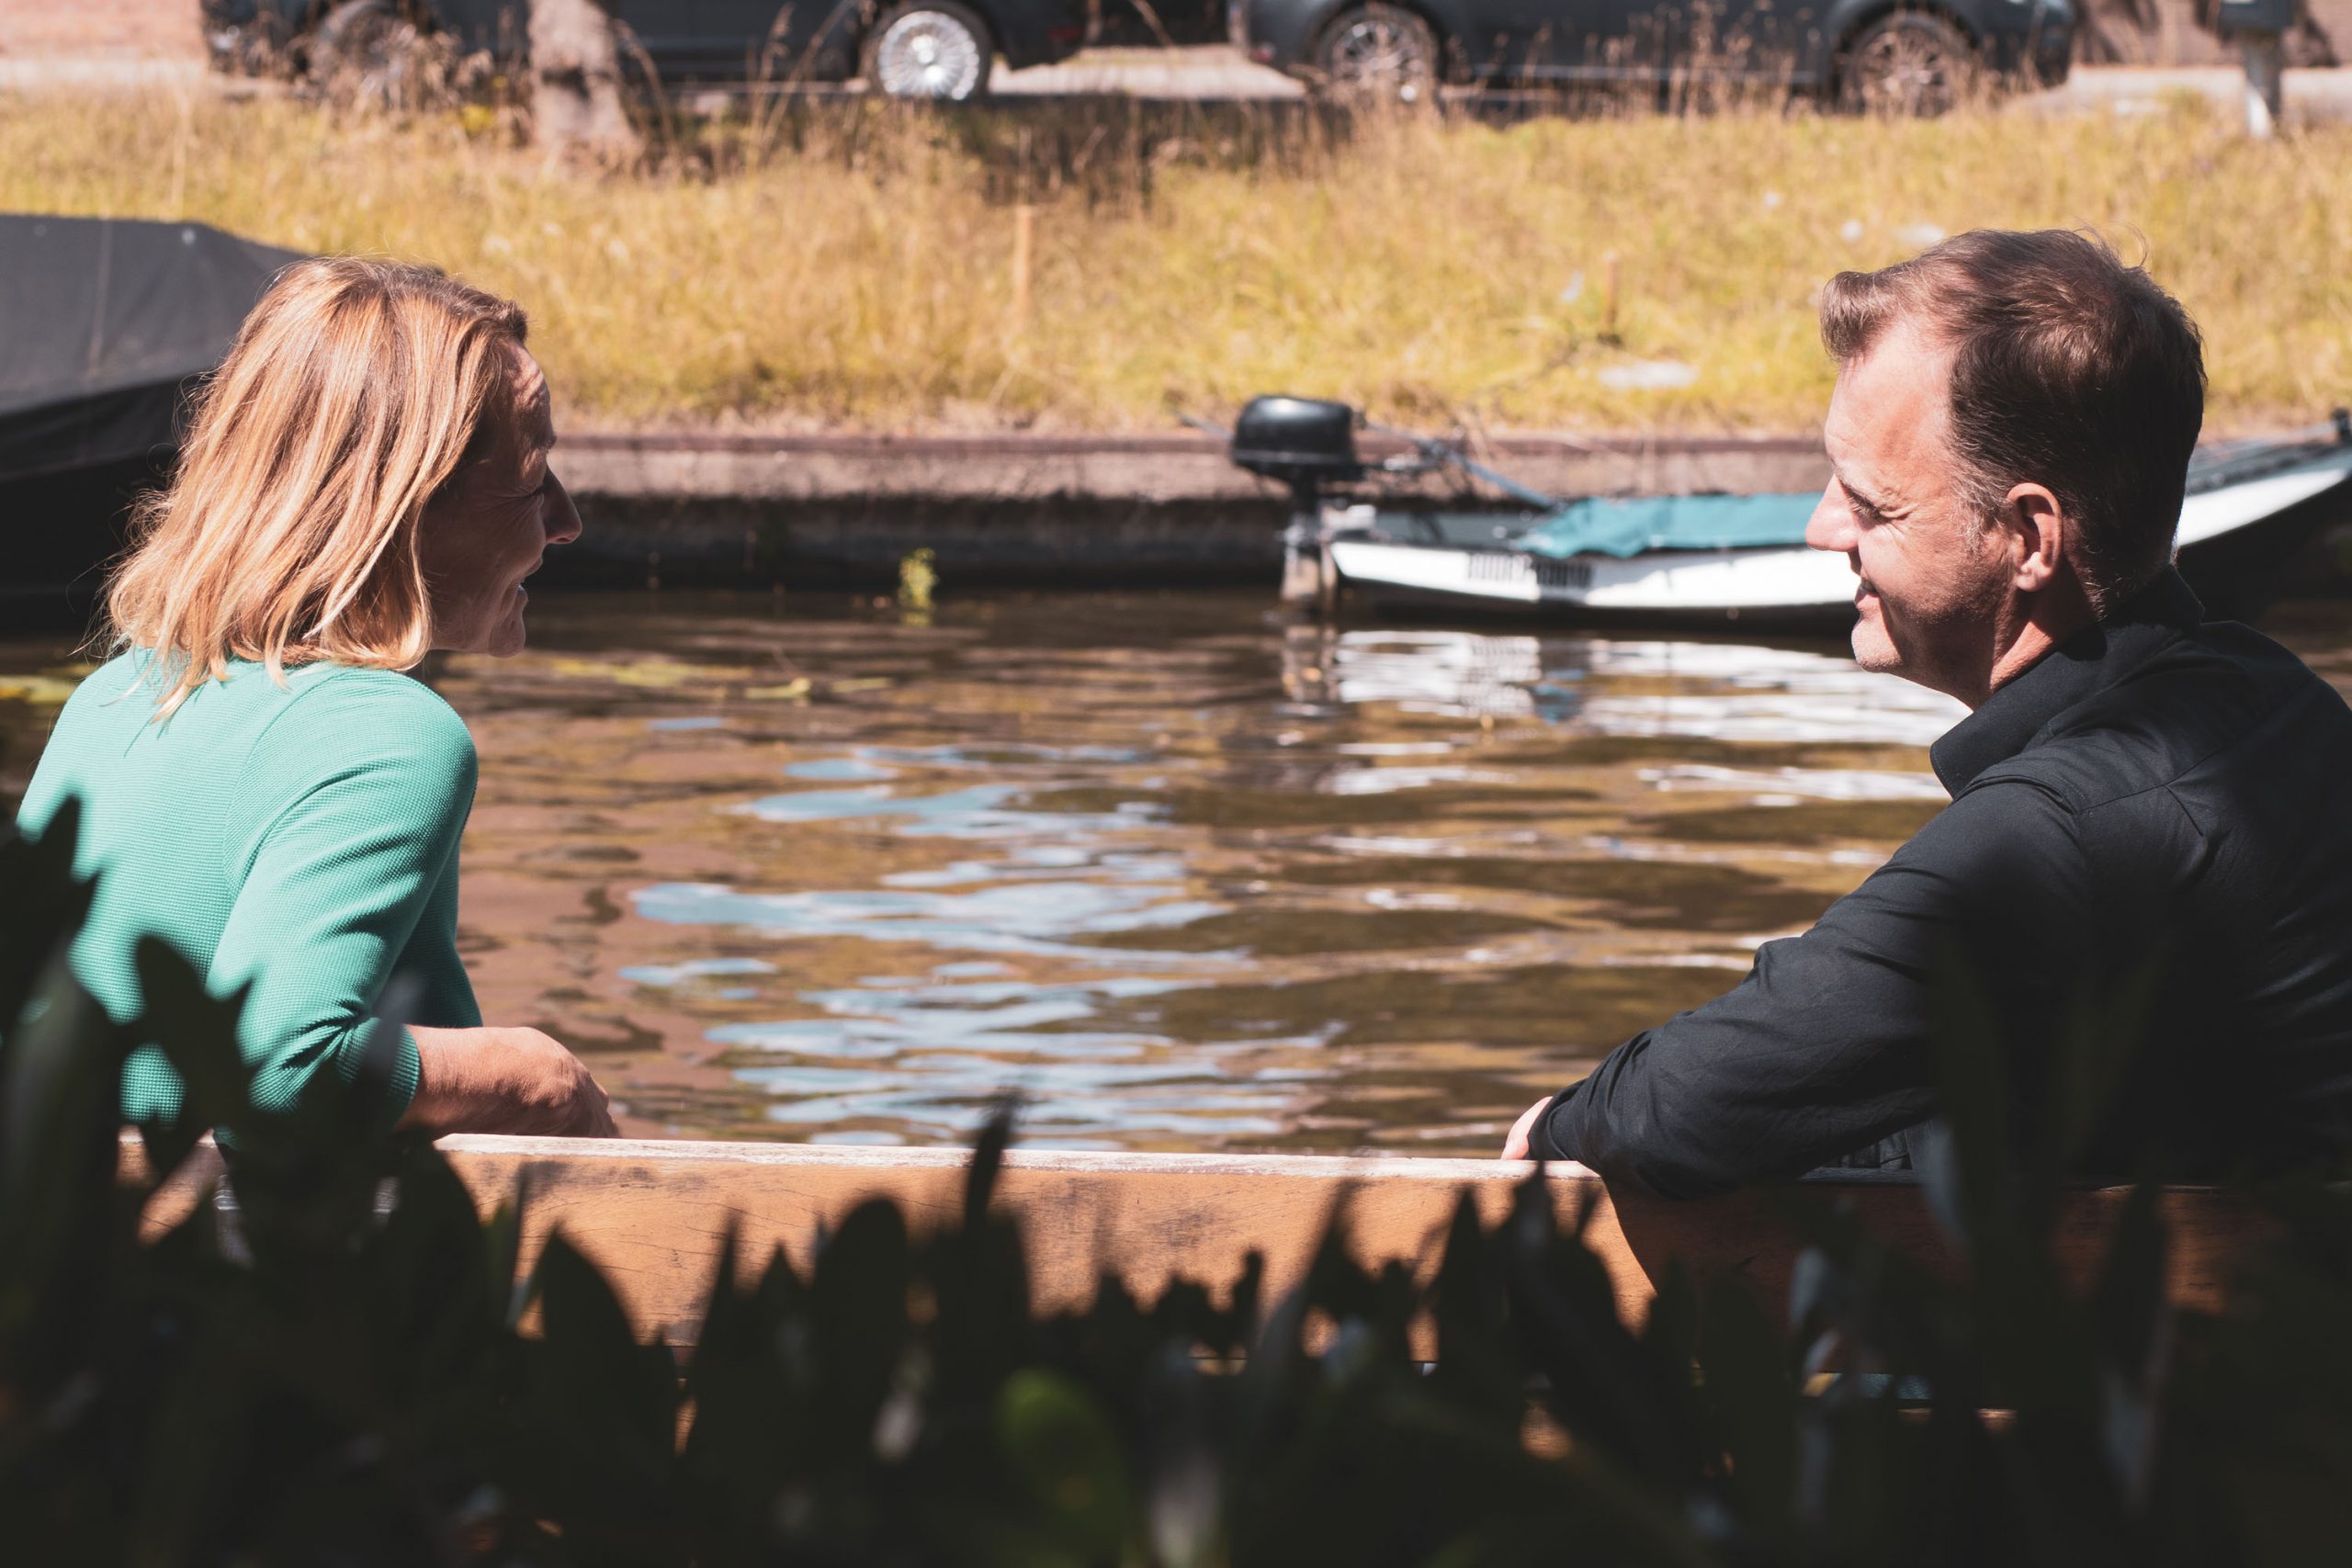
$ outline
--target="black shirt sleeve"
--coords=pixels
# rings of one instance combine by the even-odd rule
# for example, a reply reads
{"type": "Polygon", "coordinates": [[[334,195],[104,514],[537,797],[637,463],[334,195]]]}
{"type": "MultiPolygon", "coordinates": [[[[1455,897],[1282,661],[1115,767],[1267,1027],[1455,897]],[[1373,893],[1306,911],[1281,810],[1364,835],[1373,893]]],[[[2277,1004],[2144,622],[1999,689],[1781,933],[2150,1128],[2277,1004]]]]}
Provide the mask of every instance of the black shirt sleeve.
{"type": "Polygon", "coordinates": [[[1753,1181],[1790,1179],[1930,1118],[1936,1069],[1929,1006],[1941,955],[1955,940],[1988,990],[2005,1026],[2049,1020],[2096,943],[2091,874],[2072,812],[2054,795],[2029,781],[2004,779],[1969,789],[1803,936],[1764,943],[1747,979],[1725,996],[1636,1036],[1613,1051],[1588,1078],[1562,1092],[1537,1123],[1532,1147],[1540,1157],[1573,1159],[1668,1197],[1696,1197],[1753,1181]]]}

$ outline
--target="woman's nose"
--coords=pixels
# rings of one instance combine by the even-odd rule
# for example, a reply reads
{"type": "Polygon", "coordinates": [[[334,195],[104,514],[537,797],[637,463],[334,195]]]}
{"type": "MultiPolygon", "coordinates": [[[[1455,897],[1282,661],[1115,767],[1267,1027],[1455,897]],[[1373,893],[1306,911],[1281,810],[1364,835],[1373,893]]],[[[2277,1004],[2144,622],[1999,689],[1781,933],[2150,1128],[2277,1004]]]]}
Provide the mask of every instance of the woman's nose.
{"type": "Polygon", "coordinates": [[[549,474],[550,491],[546,517],[546,532],[548,544],[567,544],[576,539],[582,531],[582,522],[568,491],[560,480],[549,474]]]}

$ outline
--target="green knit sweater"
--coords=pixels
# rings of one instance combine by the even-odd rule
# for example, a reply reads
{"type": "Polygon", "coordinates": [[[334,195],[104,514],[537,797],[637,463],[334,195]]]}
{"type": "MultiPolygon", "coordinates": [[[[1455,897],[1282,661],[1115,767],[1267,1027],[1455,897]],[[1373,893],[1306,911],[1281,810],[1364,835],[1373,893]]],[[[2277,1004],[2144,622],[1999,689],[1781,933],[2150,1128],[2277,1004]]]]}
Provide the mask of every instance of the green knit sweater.
{"type": "MultiPolygon", "coordinates": [[[[476,783],[471,737],[452,709],[426,686],[401,673],[326,663],[292,668],[279,685],[260,664],[234,664],[228,681],[204,683],[166,721],[155,722],[156,690],[140,678],[151,656],[134,650],[94,671],[64,706],[19,809],[19,829],[37,840],[69,796],[85,803],[76,872],[98,876],[93,909],[70,954],[75,976],[118,1022],[141,1010],[132,953],[141,935],[164,937],[204,973],[216,995],[251,984],[239,1027],[258,1106],[288,1109],[322,1073],[355,1079],[374,1030],[378,998],[396,973],[416,982],[408,1019],[424,1026],[475,1027],[481,1017],[455,944],[459,843],[476,783]]],[[[183,1086],[151,1044],[131,1055],[123,1077],[123,1112],[132,1122],[176,1117],[183,1086]]],[[[396,1121],[416,1091],[418,1048],[403,1031],[383,1123],[396,1121]]]]}

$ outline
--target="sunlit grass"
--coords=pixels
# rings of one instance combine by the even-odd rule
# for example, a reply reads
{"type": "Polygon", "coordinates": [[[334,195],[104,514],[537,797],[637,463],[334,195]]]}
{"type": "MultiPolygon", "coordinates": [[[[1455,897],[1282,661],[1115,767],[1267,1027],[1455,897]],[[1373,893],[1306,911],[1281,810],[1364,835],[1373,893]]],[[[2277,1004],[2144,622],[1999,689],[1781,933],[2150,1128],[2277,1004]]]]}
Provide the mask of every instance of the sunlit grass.
{"type": "Polygon", "coordinates": [[[1491,126],[1416,120],[1340,130],[1291,118],[1146,116],[1111,106],[939,118],[852,105],[807,111],[780,137],[705,133],[655,173],[605,177],[563,170],[457,119],[344,127],[290,102],[0,101],[0,209],[197,218],[283,245],[427,258],[527,305],[538,350],[575,420],[647,424],[735,420],[766,426],[1142,428],[1276,388],[1346,397],[1394,418],[1519,427],[1790,429],[1816,420],[1831,377],[1813,331],[1814,291],[1831,272],[1899,259],[1936,234],[1979,225],[2092,225],[2148,263],[2207,332],[2215,428],[2303,423],[2352,391],[2352,128],[2319,128],[2266,145],[2189,101],[2144,118],[1973,113],[1917,124],[1755,111],[1693,118],[1623,116],[1491,126]],[[1029,311],[1013,317],[1014,200],[1036,205],[1029,311]]]}

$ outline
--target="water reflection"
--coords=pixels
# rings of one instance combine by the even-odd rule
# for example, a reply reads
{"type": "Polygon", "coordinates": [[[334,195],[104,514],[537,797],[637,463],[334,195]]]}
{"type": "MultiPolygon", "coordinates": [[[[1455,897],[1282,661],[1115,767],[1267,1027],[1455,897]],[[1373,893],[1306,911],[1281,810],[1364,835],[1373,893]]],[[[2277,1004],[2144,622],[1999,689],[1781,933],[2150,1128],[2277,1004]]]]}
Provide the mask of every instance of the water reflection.
{"type": "Polygon", "coordinates": [[[1258,595],[948,600],[924,626],[832,600],[535,598],[532,649],[511,662],[456,659],[435,679],[477,735],[481,786],[466,848],[462,937],[487,1016],[542,1026],[589,1053],[639,1133],[928,1143],[964,1137],[999,1093],[1025,1093],[1032,1141],[1074,1146],[1490,1149],[1516,1111],[1635,1030],[1724,989],[1769,936],[1802,928],[1942,802],[1923,750],[1959,713],[1944,699],[1858,671],[1839,646],[1286,626],[1258,595]]]}
{"type": "Polygon", "coordinates": [[[1528,636],[1492,636],[1442,630],[1347,631],[1333,637],[1317,628],[1297,628],[1283,645],[1290,663],[1300,664],[1295,679],[1301,700],[1339,706],[1390,704],[1401,713],[1498,718],[1539,716],[1555,724],[1570,720],[1581,705],[1580,671],[1570,667],[1547,672],[1539,640],[1528,636]]]}
{"type": "Polygon", "coordinates": [[[1017,600],[949,604],[924,627],[865,612],[661,599],[639,615],[564,599],[535,604],[535,650],[506,667],[459,661],[441,682],[482,739],[484,795],[469,844],[467,923],[488,1009],[590,1043],[645,1130],[924,1143],[964,1136],[998,1093],[1024,1092],[1033,1137],[1071,1146],[1488,1147],[1517,1109],[1633,1031],[1724,988],[1769,935],[1802,927],[1941,801],[1920,749],[1956,711],[1823,648],[1283,625],[1256,598],[1017,600]]]}
{"type": "Polygon", "coordinates": [[[1566,730],[1611,735],[1892,744],[1926,747],[1964,712],[1951,698],[1864,671],[1839,652],[1736,643],[1496,636],[1453,630],[1348,631],[1331,636],[1301,629],[1285,641],[1287,687],[1298,701],[1337,705],[1393,705],[1402,713],[1541,720],[1566,730]]]}
{"type": "MultiPolygon", "coordinates": [[[[921,943],[935,951],[1019,953],[1035,957],[1092,956],[1074,938],[1169,927],[1223,911],[1225,905],[1182,898],[1182,881],[1109,883],[1060,878],[954,892],[866,889],[754,894],[707,884],[660,884],[635,896],[639,915],[666,923],[756,929],[784,940],[854,936],[868,942],[921,943]]],[[[940,874],[979,881],[996,877],[999,868],[966,863],[940,874]]]]}

